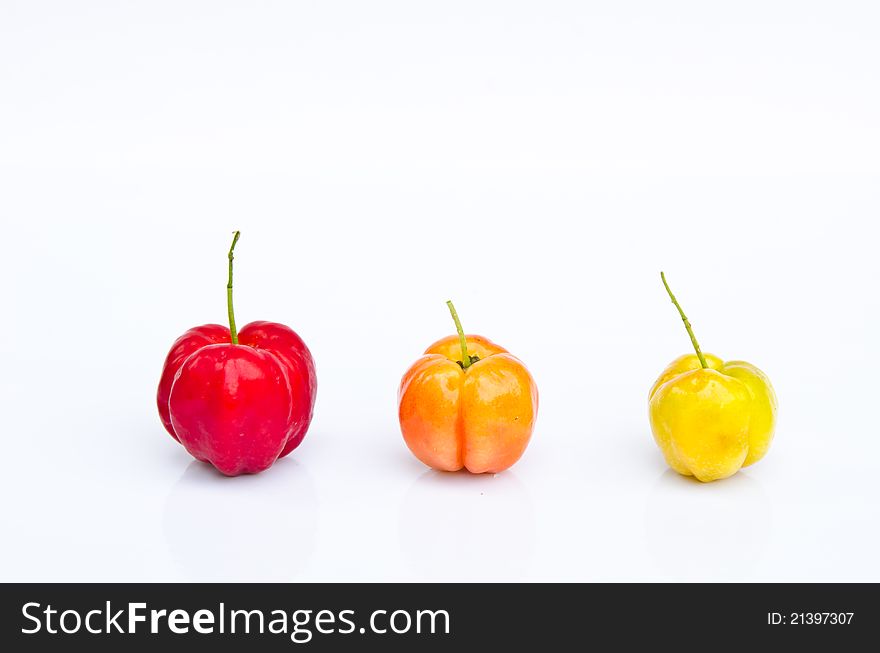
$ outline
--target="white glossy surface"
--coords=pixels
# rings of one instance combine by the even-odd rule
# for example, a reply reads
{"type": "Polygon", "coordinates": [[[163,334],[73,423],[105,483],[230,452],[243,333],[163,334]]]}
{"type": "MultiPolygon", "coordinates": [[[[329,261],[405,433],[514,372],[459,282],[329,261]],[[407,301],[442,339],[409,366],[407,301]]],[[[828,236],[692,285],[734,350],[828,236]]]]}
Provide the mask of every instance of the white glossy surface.
{"type": "Polygon", "coordinates": [[[878,509],[878,233],[880,163],[879,10],[875,3],[761,2],[715,11],[703,3],[448,3],[430,8],[406,3],[6,3],[0,10],[0,185],[2,312],[3,473],[0,477],[0,580],[880,580],[878,509]],[[192,460],[162,429],[153,401],[162,360],[173,339],[191,325],[225,320],[225,252],[234,227],[244,232],[236,256],[237,317],[287,322],[310,343],[319,370],[319,397],[313,429],[293,456],[259,477],[224,479],[192,460]],[[453,298],[467,330],[488,335],[528,363],[542,394],[534,441],[517,467],[496,477],[437,474],[410,457],[397,430],[394,395],[401,374],[429,343],[453,330],[443,301],[453,298]],[[690,345],[659,281],[664,268],[705,349],[727,358],[745,358],[768,372],[781,400],[777,439],[766,460],[729,480],[703,486],[666,470],[647,428],[646,394],[658,371],[690,345]]]}

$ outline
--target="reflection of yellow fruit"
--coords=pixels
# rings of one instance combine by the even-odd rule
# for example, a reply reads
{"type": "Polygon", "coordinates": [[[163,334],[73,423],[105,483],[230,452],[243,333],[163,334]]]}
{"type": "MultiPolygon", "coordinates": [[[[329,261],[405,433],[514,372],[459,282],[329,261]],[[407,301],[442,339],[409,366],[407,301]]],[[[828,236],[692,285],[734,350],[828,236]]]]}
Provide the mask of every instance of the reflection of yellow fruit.
{"type": "Polygon", "coordinates": [[[698,356],[691,354],[676,359],[661,374],[651,391],[649,407],[651,427],[656,441],[670,467],[683,475],[692,475],[704,482],[725,478],[744,467],[760,460],[769,448],[775,424],[776,398],[768,379],[758,368],[740,361],[725,363],[715,356],[706,354],[707,369],[703,369],[698,356]]]}
{"type": "Polygon", "coordinates": [[[664,370],[652,387],[649,397],[649,416],[653,435],[667,462],[678,473],[706,482],[729,477],[741,468],[755,463],[765,455],[773,438],[777,407],[776,396],[767,376],[756,367],[743,361],[725,362],[713,355],[701,352],[690,324],[661,273],[664,285],[673,303],[679,311],[696,353],[679,357],[664,370]]]}

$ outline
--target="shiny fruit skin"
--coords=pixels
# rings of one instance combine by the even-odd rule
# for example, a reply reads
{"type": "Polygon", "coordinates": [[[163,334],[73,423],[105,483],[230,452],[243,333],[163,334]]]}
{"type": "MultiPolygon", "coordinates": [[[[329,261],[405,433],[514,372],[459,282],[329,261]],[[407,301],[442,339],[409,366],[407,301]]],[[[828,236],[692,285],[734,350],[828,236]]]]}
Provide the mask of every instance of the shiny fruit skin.
{"type": "Polygon", "coordinates": [[[473,473],[497,473],[510,467],[521,457],[530,440],[537,415],[538,393],[533,379],[524,364],[501,347],[480,336],[470,335],[466,337],[469,354],[480,359],[464,370],[458,362],[461,357],[458,336],[450,336],[432,344],[404,375],[398,395],[400,425],[405,442],[416,457],[428,466],[445,471],[456,471],[463,468],[473,473]]]}
{"type": "Polygon", "coordinates": [[[709,368],[703,369],[696,354],[687,354],[673,361],[661,374],[649,393],[649,417],[654,438],[669,466],[681,474],[706,482],[729,477],[742,467],[755,463],[767,453],[774,434],[777,408],[776,396],[767,376],[753,365],[740,361],[725,362],[710,354],[704,355],[709,368]]]}
{"type": "Polygon", "coordinates": [[[306,345],[293,330],[282,324],[261,321],[248,324],[238,333],[239,344],[233,346],[229,329],[220,325],[205,325],[188,330],[175,342],[166,358],[157,393],[157,405],[164,426],[195,458],[212,464],[224,474],[231,476],[262,471],[279,458],[288,454],[301,443],[311,421],[317,390],[314,362],[306,345]]]}
{"type": "Polygon", "coordinates": [[[256,321],[248,324],[239,331],[239,341],[244,344],[273,353],[282,363],[286,369],[292,397],[297,398],[293,401],[290,425],[285,445],[279,457],[284,457],[300,445],[311,423],[317,392],[317,380],[314,361],[309,349],[297,333],[285,325],[266,321],[256,321]]]}

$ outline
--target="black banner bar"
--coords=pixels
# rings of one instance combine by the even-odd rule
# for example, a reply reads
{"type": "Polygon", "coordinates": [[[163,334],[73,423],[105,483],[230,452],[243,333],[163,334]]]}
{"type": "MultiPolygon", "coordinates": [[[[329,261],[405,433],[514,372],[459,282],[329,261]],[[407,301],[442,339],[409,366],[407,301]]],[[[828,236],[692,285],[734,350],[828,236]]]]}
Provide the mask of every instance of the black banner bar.
{"type": "Polygon", "coordinates": [[[9,584],[0,586],[3,649],[9,651],[65,650],[74,646],[87,646],[90,651],[118,651],[130,644],[158,645],[163,651],[222,650],[355,650],[379,646],[383,651],[448,650],[461,646],[524,647],[568,643],[586,646],[612,641],[617,649],[655,640],[658,646],[693,647],[702,641],[708,649],[730,643],[845,646],[861,641],[876,628],[880,601],[877,584],[236,584],[9,584]]]}

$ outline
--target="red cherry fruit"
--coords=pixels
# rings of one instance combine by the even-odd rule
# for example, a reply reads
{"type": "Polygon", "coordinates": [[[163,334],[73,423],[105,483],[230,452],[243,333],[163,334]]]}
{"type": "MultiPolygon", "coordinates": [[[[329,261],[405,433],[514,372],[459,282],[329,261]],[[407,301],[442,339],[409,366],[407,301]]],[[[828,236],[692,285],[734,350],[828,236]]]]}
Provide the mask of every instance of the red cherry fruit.
{"type": "Polygon", "coordinates": [[[308,348],[293,330],[282,324],[263,321],[252,322],[236,332],[232,301],[232,277],[233,251],[240,235],[236,231],[228,254],[229,272],[227,298],[230,327],[212,324],[192,328],[177,339],[166,358],[157,394],[157,402],[161,420],[167,431],[198,460],[209,462],[224,474],[231,476],[262,471],[297,447],[305,436],[313,414],[317,384],[314,363],[308,348]]]}

